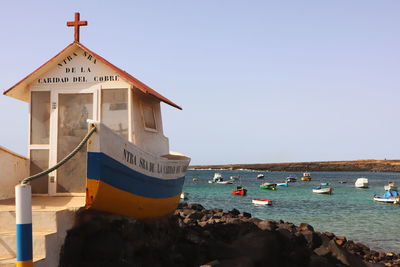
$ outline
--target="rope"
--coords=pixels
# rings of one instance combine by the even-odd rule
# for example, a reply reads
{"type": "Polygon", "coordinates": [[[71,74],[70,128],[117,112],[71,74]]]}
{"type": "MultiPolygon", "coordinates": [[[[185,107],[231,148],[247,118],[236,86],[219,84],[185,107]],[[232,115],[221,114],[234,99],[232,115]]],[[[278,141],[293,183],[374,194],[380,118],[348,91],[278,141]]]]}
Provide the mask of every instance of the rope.
{"type": "Polygon", "coordinates": [[[96,130],[96,127],[93,127],[87,134],[77,147],[68,155],[62,160],[54,166],[44,171],[24,179],[21,183],[22,184],[26,184],[32,180],[39,177],[47,174],[55,170],[64,164],[76,154],[88,140],[91,136],[96,130]]]}

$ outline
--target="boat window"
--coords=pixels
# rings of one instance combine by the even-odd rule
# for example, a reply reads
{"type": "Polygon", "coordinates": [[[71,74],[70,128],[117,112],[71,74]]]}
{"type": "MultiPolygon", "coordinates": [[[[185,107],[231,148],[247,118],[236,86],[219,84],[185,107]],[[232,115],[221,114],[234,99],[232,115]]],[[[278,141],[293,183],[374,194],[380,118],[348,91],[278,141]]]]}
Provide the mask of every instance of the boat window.
{"type": "MultiPolygon", "coordinates": [[[[41,172],[48,169],[49,165],[49,150],[47,149],[41,149],[39,150],[30,150],[30,175],[33,175],[41,172]]],[[[31,181],[32,193],[43,194],[49,193],[48,192],[48,175],[44,175],[42,176],[37,178],[31,181]]]]}
{"type": "Polygon", "coordinates": [[[128,93],[127,89],[103,89],[102,91],[101,118],[102,122],[122,136],[128,139],[128,93]]]}
{"type": "Polygon", "coordinates": [[[49,144],[50,108],[50,91],[33,91],[31,94],[31,144],[49,144]]]}
{"type": "Polygon", "coordinates": [[[145,129],[152,130],[156,130],[156,124],[154,110],[151,104],[147,103],[142,103],[142,112],[145,129]]]}

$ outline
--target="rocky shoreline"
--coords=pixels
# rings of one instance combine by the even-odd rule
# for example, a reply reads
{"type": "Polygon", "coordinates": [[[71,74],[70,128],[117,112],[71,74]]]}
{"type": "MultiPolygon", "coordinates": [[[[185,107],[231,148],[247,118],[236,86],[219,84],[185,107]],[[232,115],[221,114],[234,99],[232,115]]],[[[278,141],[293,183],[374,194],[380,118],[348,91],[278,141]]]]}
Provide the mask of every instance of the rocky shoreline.
{"type": "Polygon", "coordinates": [[[343,171],[366,172],[400,172],[400,160],[358,160],[354,161],[332,161],[310,162],[275,163],[247,164],[236,164],[214,165],[193,165],[189,168],[196,169],[230,169],[234,170],[239,169],[247,169],[263,171],[298,171],[302,172],[307,171],[343,171]]]}
{"type": "Polygon", "coordinates": [[[251,214],[234,209],[230,211],[224,211],[220,209],[205,210],[200,204],[191,204],[181,203],[173,215],[165,219],[151,222],[144,222],[117,215],[95,214],[90,211],[82,210],[77,213],[77,221],[75,227],[69,230],[60,254],[60,267],[93,266],[199,266],[207,267],[238,266],[322,266],[326,267],[335,266],[400,266],[400,254],[373,251],[361,243],[356,243],[341,236],[336,236],[332,233],[315,231],[311,225],[303,223],[298,226],[288,222],[252,218],[251,214]]]}

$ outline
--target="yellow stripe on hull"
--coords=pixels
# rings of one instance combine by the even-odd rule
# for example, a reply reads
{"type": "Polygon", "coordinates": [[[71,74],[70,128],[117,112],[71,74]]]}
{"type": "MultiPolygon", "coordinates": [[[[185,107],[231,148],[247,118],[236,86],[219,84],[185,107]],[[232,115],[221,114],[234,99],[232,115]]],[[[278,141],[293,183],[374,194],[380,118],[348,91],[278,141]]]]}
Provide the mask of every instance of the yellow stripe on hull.
{"type": "Polygon", "coordinates": [[[99,180],[87,179],[86,182],[87,189],[86,196],[86,209],[92,209],[125,215],[136,219],[153,218],[164,216],[172,212],[176,209],[180,199],[180,193],[174,196],[167,198],[152,198],[139,196],[116,188],[99,180]]]}
{"type": "Polygon", "coordinates": [[[19,267],[32,267],[33,265],[33,260],[28,260],[24,261],[17,261],[17,262],[16,266],[19,267]]]}

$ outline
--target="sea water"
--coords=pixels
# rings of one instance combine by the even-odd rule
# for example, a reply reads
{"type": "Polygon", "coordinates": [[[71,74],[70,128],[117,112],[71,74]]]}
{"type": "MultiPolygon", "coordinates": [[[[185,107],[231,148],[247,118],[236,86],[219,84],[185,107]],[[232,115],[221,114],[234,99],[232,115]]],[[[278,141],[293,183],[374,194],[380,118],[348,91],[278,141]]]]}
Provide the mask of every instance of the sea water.
{"type": "Polygon", "coordinates": [[[356,242],[360,242],[375,250],[380,251],[400,253],[400,205],[373,202],[373,194],[384,195],[384,185],[393,180],[400,190],[400,173],[350,172],[311,172],[312,181],[306,182],[301,181],[302,173],[298,172],[264,172],[248,170],[188,170],[184,184],[183,191],[189,193],[187,203],[201,203],[206,209],[219,208],[225,211],[235,209],[251,213],[253,217],[291,222],[297,225],[304,222],[313,226],[316,231],[331,232],[339,236],[343,236],[356,242]],[[276,191],[259,189],[259,185],[264,182],[281,183],[290,175],[297,176],[297,182],[289,183],[289,187],[277,187],[276,191]],[[233,184],[227,185],[207,183],[213,177],[215,172],[221,173],[224,178],[229,179],[231,175],[241,177],[233,184]],[[323,182],[330,182],[333,189],[332,195],[316,194],[311,190],[323,182]],[[356,189],[354,183],[358,177],[365,177],[369,179],[369,189],[356,189]],[[252,206],[252,198],[261,198],[273,200],[272,206],[252,206]],[[247,190],[247,197],[236,196],[231,193],[241,182],[247,190]],[[265,179],[256,179],[259,173],[265,174],[265,179]],[[345,181],[348,183],[342,184],[338,181],[345,181]],[[196,177],[199,181],[192,181],[196,177]]]}

